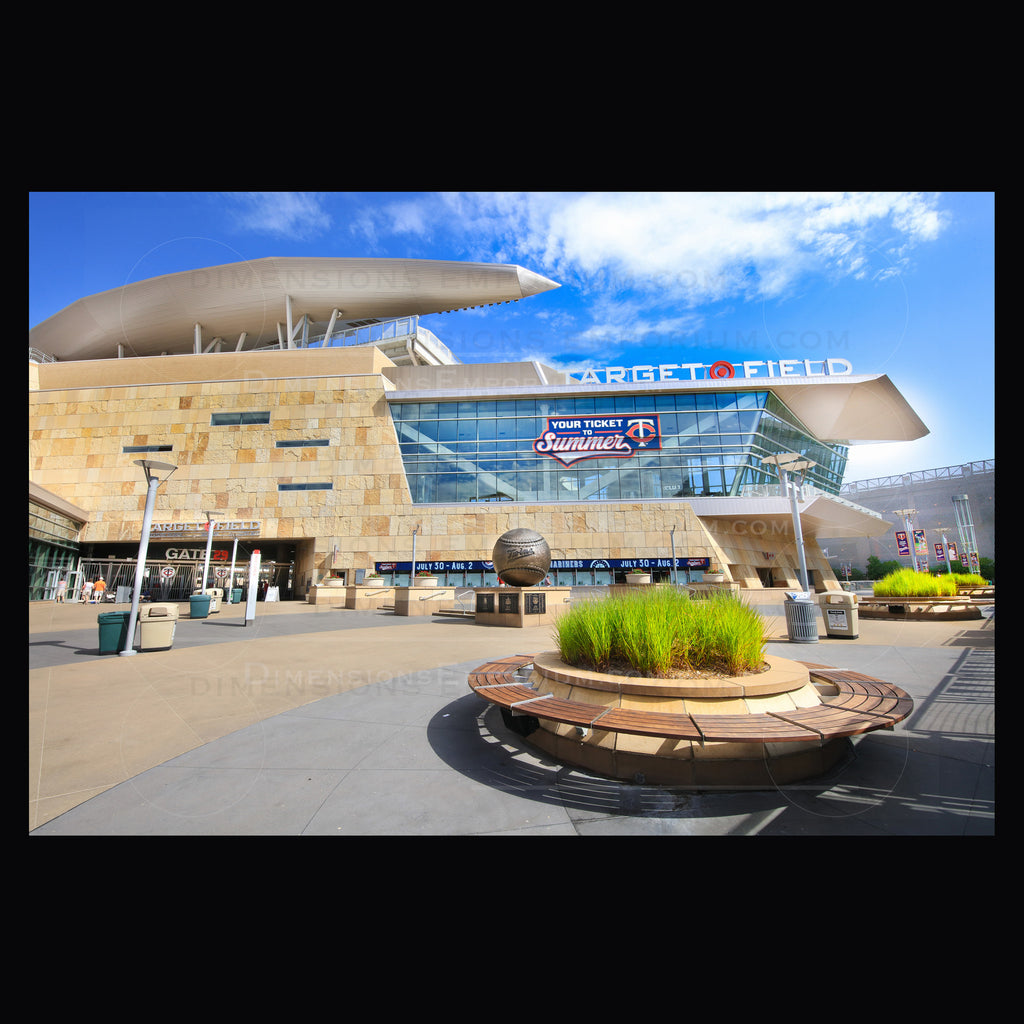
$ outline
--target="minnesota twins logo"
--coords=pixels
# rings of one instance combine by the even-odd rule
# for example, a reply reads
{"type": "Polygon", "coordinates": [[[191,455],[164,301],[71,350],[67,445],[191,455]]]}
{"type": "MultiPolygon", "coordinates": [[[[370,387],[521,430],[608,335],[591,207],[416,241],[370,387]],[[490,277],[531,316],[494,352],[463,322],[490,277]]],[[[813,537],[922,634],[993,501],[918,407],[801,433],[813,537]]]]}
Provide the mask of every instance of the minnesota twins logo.
{"type": "Polygon", "coordinates": [[[621,417],[609,416],[584,416],[572,418],[549,417],[543,434],[533,442],[534,452],[554,458],[566,467],[586,459],[603,458],[629,458],[638,450],[660,450],[660,426],[658,414],[642,416],[621,417]]]}

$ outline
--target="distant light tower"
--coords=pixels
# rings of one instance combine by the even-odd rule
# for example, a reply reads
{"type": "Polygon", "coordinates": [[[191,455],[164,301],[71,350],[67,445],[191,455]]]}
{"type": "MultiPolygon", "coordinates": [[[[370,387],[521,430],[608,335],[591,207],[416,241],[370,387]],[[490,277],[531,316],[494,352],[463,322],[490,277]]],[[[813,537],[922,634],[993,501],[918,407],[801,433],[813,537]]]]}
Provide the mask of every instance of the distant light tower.
{"type": "Polygon", "coordinates": [[[969,564],[968,568],[976,572],[980,572],[980,553],[978,549],[973,520],[971,515],[968,494],[952,496],[961,543],[961,556],[966,552],[969,564]]]}

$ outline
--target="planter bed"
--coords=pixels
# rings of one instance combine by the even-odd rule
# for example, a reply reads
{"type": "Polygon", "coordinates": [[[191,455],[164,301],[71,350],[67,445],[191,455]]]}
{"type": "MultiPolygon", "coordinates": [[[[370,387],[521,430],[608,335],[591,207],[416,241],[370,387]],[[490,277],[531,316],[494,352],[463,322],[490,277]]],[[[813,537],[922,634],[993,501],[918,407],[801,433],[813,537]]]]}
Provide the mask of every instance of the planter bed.
{"type": "Polygon", "coordinates": [[[968,597],[913,597],[907,596],[889,597],[865,596],[860,598],[857,606],[860,618],[900,618],[908,620],[927,620],[939,618],[950,620],[970,620],[983,618],[980,606],[968,597]]]}

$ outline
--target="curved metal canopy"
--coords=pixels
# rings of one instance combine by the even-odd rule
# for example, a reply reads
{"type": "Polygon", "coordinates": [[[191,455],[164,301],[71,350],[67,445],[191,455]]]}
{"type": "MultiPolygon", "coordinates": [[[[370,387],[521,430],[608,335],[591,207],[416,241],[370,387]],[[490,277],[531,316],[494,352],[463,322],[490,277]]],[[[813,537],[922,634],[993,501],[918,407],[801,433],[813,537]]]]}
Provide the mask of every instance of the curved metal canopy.
{"type": "Polygon", "coordinates": [[[119,345],[134,356],[195,352],[197,324],[204,344],[218,337],[235,348],[244,332],[246,349],[278,342],[280,328],[308,316],[312,325],[328,324],[334,319],[336,330],[356,324],[513,301],[559,287],[547,278],[514,265],[401,259],[324,258],[291,257],[262,259],[193,270],[140,281],[78,300],[29,331],[29,346],[63,361],[116,357],[119,345]]]}

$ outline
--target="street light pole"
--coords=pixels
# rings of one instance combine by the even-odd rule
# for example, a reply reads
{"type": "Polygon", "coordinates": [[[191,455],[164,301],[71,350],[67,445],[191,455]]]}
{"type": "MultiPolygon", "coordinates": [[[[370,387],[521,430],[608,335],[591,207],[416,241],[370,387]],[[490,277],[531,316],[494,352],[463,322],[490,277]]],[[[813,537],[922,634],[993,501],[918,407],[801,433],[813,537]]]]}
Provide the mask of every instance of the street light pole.
{"type": "Polygon", "coordinates": [[[810,590],[802,530],[797,501],[796,487],[801,486],[807,470],[817,464],[813,461],[802,459],[797,453],[787,453],[762,458],[762,464],[774,465],[778,474],[783,491],[789,495],[798,557],[802,589],[806,592],[810,590]],[[791,481],[790,474],[795,474],[791,481]]]}
{"type": "Polygon", "coordinates": [[[946,535],[949,531],[948,528],[940,528],[938,531],[942,538],[942,542],[944,557],[946,568],[946,573],[951,574],[952,570],[951,570],[949,554],[949,548],[946,535]]]}
{"type": "Polygon", "coordinates": [[[207,530],[208,536],[206,548],[203,575],[199,591],[200,595],[204,594],[207,587],[207,579],[211,554],[212,540],[214,530],[216,525],[212,518],[212,513],[207,511],[205,514],[207,518],[207,530]]]}
{"type": "Polygon", "coordinates": [[[673,585],[678,586],[678,577],[676,555],[674,533],[675,535],[676,525],[673,525],[670,533],[672,556],[672,571],[673,585]]]}
{"type": "Polygon", "coordinates": [[[911,517],[917,514],[917,510],[909,507],[908,509],[894,510],[892,514],[902,517],[904,522],[904,527],[910,552],[911,564],[911,568],[917,570],[917,556],[913,544],[914,539],[912,521],[911,517]]]}
{"type": "Polygon", "coordinates": [[[119,652],[119,656],[131,656],[136,653],[133,647],[134,634],[138,616],[142,584],[157,488],[162,481],[158,474],[166,471],[165,481],[176,470],[177,466],[150,460],[134,460],[135,464],[142,467],[147,481],[147,493],[141,539],[139,549],[132,603],[129,618],[125,649],[119,652]]]}

